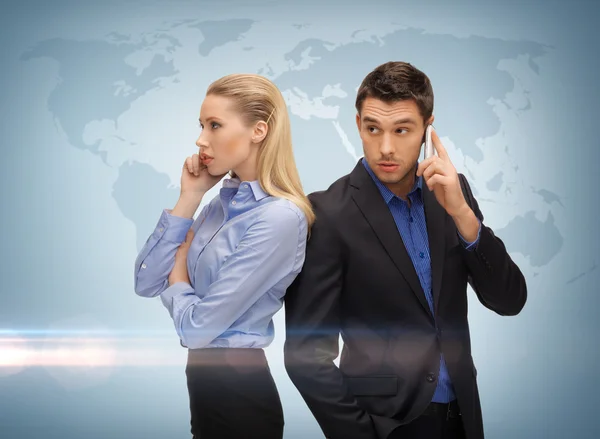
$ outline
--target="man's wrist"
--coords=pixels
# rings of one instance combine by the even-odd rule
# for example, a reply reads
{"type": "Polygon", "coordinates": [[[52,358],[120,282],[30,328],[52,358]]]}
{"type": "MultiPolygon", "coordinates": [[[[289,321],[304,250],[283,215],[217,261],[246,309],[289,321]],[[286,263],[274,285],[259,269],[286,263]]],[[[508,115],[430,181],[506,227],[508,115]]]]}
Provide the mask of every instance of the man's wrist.
{"type": "Polygon", "coordinates": [[[454,222],[458,230],[458,231],[465,241],[470,242],[474,242],[477,238],[479,230],[480,225],[479,221],[477,217],[471,208],[470,208],[466,202],[465,204],[459,211],[456,215],[452,216],[454,222]]]}

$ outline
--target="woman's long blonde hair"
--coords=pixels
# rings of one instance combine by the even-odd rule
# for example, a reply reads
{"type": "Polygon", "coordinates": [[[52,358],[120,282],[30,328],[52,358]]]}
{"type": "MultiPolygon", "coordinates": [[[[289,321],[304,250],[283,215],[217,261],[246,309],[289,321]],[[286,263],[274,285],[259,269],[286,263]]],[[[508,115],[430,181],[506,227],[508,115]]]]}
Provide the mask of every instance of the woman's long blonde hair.
{"type": "Polygon", "coordinates": [[[261,120],[268,123],[268,133],[259,148],[257,156],[257,167],[258,181],[265,192],[272,196],[288,199],[299,207],[306,217],[309,230],[316,218],[309,200],[303,190],[293,154],[290,121],[285,101],[281,93],[274,83],[262,76],[253,74],[231,74],[218,79],[209,86],[206,94],[230,98],[241,115],[250,126],[261,120]]]}

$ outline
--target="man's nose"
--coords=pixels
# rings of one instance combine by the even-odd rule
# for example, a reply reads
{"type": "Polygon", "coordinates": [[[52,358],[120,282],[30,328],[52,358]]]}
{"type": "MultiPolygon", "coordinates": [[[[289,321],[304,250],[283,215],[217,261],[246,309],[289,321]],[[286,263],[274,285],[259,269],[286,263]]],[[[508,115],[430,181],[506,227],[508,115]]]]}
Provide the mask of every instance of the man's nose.
{"type": "Polygon", "coordinates": [[[380,146],[380,154],[383,156],[388,156],[393,155],[394,151],[394,149],[392,141],[389,135],[385,134],[382,139],[380,146]]]}

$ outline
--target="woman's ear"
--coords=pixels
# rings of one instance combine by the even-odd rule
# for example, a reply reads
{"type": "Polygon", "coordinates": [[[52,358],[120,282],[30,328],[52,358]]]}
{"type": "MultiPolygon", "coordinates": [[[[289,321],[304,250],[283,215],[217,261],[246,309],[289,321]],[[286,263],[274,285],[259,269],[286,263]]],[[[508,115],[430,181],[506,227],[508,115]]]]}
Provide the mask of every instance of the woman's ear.
{"type": "Polygon", "coordinates": [[[263,141],[266,136],[268,132],[268,127],[267,123],[263,121],[258,121],[255,125],[253,129],[252,138],[252,142],[255,143],[259,143],[263,141]]]}

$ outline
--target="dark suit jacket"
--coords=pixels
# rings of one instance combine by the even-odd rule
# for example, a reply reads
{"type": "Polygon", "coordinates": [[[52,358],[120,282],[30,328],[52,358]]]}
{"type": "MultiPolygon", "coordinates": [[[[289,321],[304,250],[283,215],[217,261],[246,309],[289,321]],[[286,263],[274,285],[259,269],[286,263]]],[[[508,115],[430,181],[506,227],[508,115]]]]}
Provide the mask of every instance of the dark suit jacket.
{"type": "Polygon", "coordinates": [[[465,198],[482,223],[479,242],[475,250],[469,251],[460,243],[455,223],[424,184],[422,192],[431,254],[432,280],[437,329],[415,270],[390,212],[370,175],[359,162],[353,171],[335,182],[328,190],[309,195],[317,216],[307,247],[306,260],[302,271],[287,291],[285,301],[286,323],[285,363],[289,374],[328,439],[385,439],[397,426],[411,421],[421,414],[433,397],[439,371],[440,352],[444,353],[448,369],[462,413],[467,439],[483,439],[483,429],[475,366],[472,359],[467,311],[467,284],[471,284],[483,306],[501,315],[517,315],[525,305],[527,293],[524,277],[507,253],[502,242],[483,222],[483,216],[464,176],[458,174],[465,198]],[[339,352],[339,333],[344,341],[339,368],[333,363],[339,352]]]}

